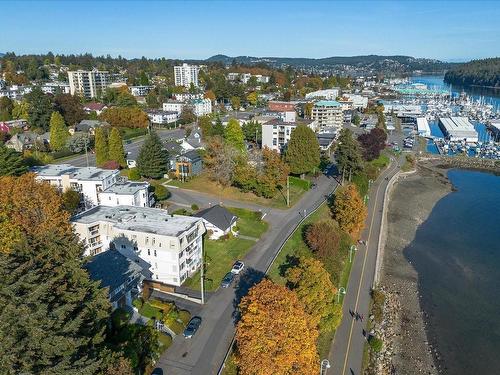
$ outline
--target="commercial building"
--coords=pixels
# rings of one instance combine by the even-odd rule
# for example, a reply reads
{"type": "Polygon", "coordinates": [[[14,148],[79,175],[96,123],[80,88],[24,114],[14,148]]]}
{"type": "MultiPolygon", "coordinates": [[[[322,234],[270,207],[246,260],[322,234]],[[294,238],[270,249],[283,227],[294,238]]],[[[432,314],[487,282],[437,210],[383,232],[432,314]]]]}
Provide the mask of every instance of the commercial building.
{"type": "Polygon", "coordinates": [[[277,118],[262,124],[262,147],[267,147],[281,153],[285,149],[287,144],[290,139],[292,131],[300,124],[305,124],[313,130],[317,130],[317,123],[312,120],[304,120],[300,122],[295,121],[291,122],[285,121],[281,118],[277,118]]]}
{"type": "Polygon", "coordinates": [[[291,111],[295,111],[295,107],[296,103],[292,102],[276,101],[269,101],[268,104],[268,108],[270,111],[285,112],[291,111]]]}
{"type": "Polygon", "coordinates": [[[439,119],[439,126],[443,133],[445,137],[451,141],[478,142],[478,133],[475,129],[472,123],[465,117],[443,117],[439,119]]]}
{"type": "Polygon", "coordinates": [[[201,263],[202,243],[202,235],[206,232],[201,218],[179,215],[170,215],[167,211],[159,209],[128,206],[109,207],[97,206],[72,218],[74,229],[86,246],[85,255],[94,255],[114,249],[140,266],[147,279],[179,287],[186,279],[199,269],[201,263]]]}
{"type": "Polygon", "coordinates": [[[52,165],[39,166],[32,169],[37,175],[37,180],[46,181],[59,190],[64,191],[68,189],[72,189],[80,193],[83,206],[86,208],[99,205],[112,206],[117,206],[122,204],[126,204],[135,206],[148,207],[154,204],[153,194],[149,192],[149,183],[145,182],[140,182],[122,181],[118,170],[109,170],[93,167],[75,167],[68,164],[56,164],[52,165]]]}
{"type": "Polygon", "coordinates": [[[306,100],[315,99],[334,100],[339,96],[339,92],[340,92],[338,88],[334,88],[332,89],[319,90],[317,91],[311,92],[306,94],[305,97],[306,100]]]}
{"type": "Polygon", "coordinates": [[[353,109],[363,109],[367,108],[368,104],[368,98],[361,95],[353,94],[344,94],[342,95],[351,101],[352,101],[352,105],[353,109]]]}
{"type": "Polygon", "coordinates": [[[340,128],[343,123],[343,117],[341,104],[336,101],[330,100],[323,100],[315,103],[312,109],[312,113],[311,118],[316,121],[320,129],[324,127],[335,127],[340,128]]]}
{"type": "Polygon", "coordinates": [[[200,67],[196,65],[190,65],[185,63],[180,66],[174,66],[174,70],[175,86],[183,86],[189,88],[192,84],[196,87],[198,87],[198,75],[200,67]]]}
{"type": "Polygon", "coordinates": [[[100,96],[105,91],[107,87],[112,81],[111,77],[108,71],[100,71],[95,69],[90,71],[81,70],[73,71],[68,71],[68,76],[71,95],[80,95],[86,98],[95,98],[100,96]]]}
{"type": "Polygon", "coordinates": [[[431,133],[429,125],[427,119],[424,117],[419,117],[416,119],[417,123],[417,131],[420,136],[422,136],[427,137],[431,135],[431,133]]]}

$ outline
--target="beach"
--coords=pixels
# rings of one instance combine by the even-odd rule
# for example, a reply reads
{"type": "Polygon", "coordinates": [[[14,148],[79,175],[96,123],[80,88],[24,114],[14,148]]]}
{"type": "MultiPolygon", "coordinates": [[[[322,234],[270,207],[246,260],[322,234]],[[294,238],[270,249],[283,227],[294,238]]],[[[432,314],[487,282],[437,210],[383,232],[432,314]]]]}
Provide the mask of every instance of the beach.
{"type": "Polygon", "coordinates": [[[392,363],[396,374],[439,374],[439,355],[429,342],[426,321],[421,305],[418,286],[418,273],[405,256],[404,251],[414,240],[417,229],[428,217],[437,202],[453,190],[446,176],[446,169],[436,168],[431,165],[420,164],[415,173],[408,174],[401,174],[389,193],[384,255],[381,272],[380,287],[386,294],[386,309],[385,316],[390,317],[387,330],[391,332],[390,343],[385,343],[391,348],[392,356],[392,363]]]}

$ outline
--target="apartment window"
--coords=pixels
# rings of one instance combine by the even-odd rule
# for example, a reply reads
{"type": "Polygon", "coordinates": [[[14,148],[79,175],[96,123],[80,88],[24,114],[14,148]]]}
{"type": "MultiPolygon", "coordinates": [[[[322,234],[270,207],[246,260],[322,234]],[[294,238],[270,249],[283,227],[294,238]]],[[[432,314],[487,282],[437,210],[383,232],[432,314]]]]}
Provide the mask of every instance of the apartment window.
{"type": "Polygon", "coordinates": [[[173,282],[178,282],[178,278],[174,277],[173,280],[173,282]]]}
{"type": "Polygon", "coordinates": [[[158,245],[158,247],[161,247],[161,241],[158,245]]]}
{"type": "Polygon", "coordinates": [[[149,244],[149,239],[150,238],[146,237],[145,242],[146,245],[149,244]]]}
{"type": "Polygon", "coordinates": [[[155,275],[156,279],[158,279],[158,275],[155,275]]]}
{"type": "Polygon", "coordinates": [[[121,243],[121,248],[124,249],[126,248],[126,245],[122,244],[121,243]]]}
{"type": "Polygon", "coordinates": [[[137,248],[139,247],[135,246],[132,248],[136,251],[139,249],[137,248]]]}
{"type": "Polygon", "coordinates": [[[158,269],[157,263],[155,263],[155,269],[158,269]]]}
{"type": "Polygon", "coordinates": [[[150,256],[150,249],[148,249],[148,256],[150,256]]]}
{"type": "Polygon", "coordinates": [[[179,269],[182,271],[185,267],[185,262],[182,262],[180,265],[179,269]]]}
{"type": "Polygon", "coordinates": [[[155,242],[155,238],[152,239],[152,243],[154,246],[155,242]]]}
{"type": "Polygon", "coordinates": [[[277,144],[277,139],[273,139],[273,146],[276,146],[277,144]]]}
{"type": "Polygon", "coordinates": [[[184,256],[184,251],[181,251],[179,254],[179,259],[182,258],[183,254],[184,256]]]}
{"type": "Polygon", "coordinates": [[[154,255],[156,258],[157,254],[157,251],[155,249],[154,251],[154,255]]]}

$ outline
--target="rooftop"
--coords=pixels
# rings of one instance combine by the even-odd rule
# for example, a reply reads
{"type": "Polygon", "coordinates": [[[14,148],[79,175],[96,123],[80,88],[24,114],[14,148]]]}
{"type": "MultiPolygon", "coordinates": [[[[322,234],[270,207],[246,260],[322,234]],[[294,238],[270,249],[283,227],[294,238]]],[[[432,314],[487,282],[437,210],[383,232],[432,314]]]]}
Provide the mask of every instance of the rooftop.
{"type": "Polygon", "coordinates": [[[199,218],[180,215],[171,215],[165,210],[145,207],[125,206],[105,207],[107,206],[97,206],[73,217],[71,221],[75,223],[90,224],[98,222],[104,222],[113,223],[115,228],[129,231],[150,233],[154,234],[177,237],[184,232],[195,226],[200,220],[199,218]]]}
{"type": "Polygon", "coordinates": [[[120,182],[113,185],[105,190],[104,189],[104,193],[112,193],[122,195],[133,195],[138,191],[149,187],[149,183],[145,182],[137,182],[127,181],[125,182],[120,182]]]}
{"type": "Polygon", "coordinates": [[[90,181],[100,181],[112,176],[118,173],[118,170],[108,170],[95,167],[75,167],[71,165],[67,164],[50,164],[43,166],[37,166],[32,168],[33,172],[40,176],[51,177],[59,177],[63,175],[69,175],[73,178],[81,180],[90,181]]]}
{"type": "Polygon", "coordinates": [[[332,107],[338,107],[342,105],[338,102],[333,100],[322,100],[320,101],[319,101],[314,104],[315,106],[332,107]]]}
{"type": "Polygon", "coordinates": [[[225,208],[219,205],[216,205],[209,208],[200,211],[194,214],[194,216],[202,218],[224,231],[228,229],[237,219],[238,217],[225,208]]]}

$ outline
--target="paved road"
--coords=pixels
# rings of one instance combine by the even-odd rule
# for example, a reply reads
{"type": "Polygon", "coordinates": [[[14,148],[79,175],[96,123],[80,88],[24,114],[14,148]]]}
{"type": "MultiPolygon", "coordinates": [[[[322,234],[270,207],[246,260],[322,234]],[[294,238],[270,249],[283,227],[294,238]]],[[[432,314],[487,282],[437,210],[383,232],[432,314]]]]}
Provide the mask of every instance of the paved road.
{"type": "Polygon", "coordinates": [[[373,283],[378,247],[378,243],[382,219],[382,210],[385,192],[389,181],[384,178],[390,179],[399,169],[396,161],[392,161],[390,165],[372,186],[370,193],[367,222],[361,238],[366,241],[366,245],[357,245],[358,249],[351,272],[343,305],[343,319],[336,333],[329,358],[332,367],[329,373],[336,375],[360,375],[361,371],[363,351],[365,342],[363,331],[366,327],[366,321],[369,314],[370,292],[373,283]],[[357,321],[351,317],[349,310],[356,311],[364,316],[363,322],[357,321]]]}
{"type": "MultiPolygon", "coordinates": [[[[161,130],[157,131],[158,135],[163,139],[167,139],[171,138],[178,139],[184,137],[184,129],[178,128],[177,129],[161,130]]],[[[87,166],[87,158],[85,154],[83,155],[79,155],[61,162],[56,162],[59,164],[69,164],[78,167],[83,167],[87,166]]],[[[142,146],[144,142],[145,138],[141,137],[132,141],[132,142],[128,144],[124,144],[124,148],[126,152],[137,152],[142,146]]],[[[95,166],[95,154],[88,153],[88,166],[95,166]]]]}
{"type": "MultiPolygon", "coordinates": [[[[219,288],[210,298],[200,313],[203,321],[200,329],[193,339],[184,339],[181,335],[175,338],[172,345],[162,356],[157,364],[167,375],[203,375],[216,374],[223,361],[235,332],[235,323],[237,319],[236,308],[241,297],[245,295],[250,287],[260,280],[281,245],[302,219],[305,210],[306,214],[318,206],[338,186],[336,181],[331,175],[318,177],[316,188],[309,190],[295,206],[288,210],[271,209],[265,219],[270,223],[270,228],[252,248],[244,259],[246,266],[246,271],[236,282],[234,287],[226,289],[219,288]]],[[[174,195],[173,199],[185,199],[188,203],[191,195],[193,201],[206,199],[202,195],[191,192],[183,192],[172,189],[174,195]]]]}

